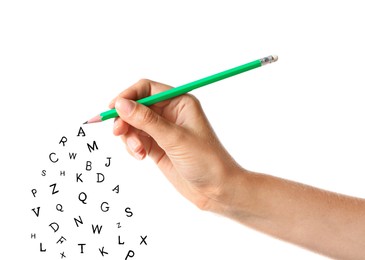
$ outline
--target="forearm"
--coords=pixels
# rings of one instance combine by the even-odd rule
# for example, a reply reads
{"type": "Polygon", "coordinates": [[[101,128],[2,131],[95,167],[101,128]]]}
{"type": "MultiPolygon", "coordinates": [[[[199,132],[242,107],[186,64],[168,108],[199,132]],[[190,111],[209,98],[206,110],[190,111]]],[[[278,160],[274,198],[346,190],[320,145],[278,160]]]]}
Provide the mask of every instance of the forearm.
{"type": "Polygon", "coordinates": [[[237,171],[229,181],[221,195],[212,206],[211,210],[215,212],[236,220],[255,229],[278,238],[304,247],[311,250],[339,259],[363,259],[365,255],[365,200],[354,198],[325,191],[304,185],[267,175],[248,172],[242,169],[237,169],[237,171]]]}

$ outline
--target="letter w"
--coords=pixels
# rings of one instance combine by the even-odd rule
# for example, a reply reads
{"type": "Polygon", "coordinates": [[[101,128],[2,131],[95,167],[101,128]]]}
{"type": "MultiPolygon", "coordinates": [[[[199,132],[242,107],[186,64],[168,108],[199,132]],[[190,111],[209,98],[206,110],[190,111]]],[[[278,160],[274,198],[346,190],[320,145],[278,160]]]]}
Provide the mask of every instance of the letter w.
{"type": "Polygon", "coordinates": [[[99,225],[96,225],[95,228],[93,224],[92,227],[92,228],[94,235],[96,231],[97,231],[99,235],[103,226],[101,224],[100,228],[99,225]]]}
{"type": "Polygon", "coordinates": [[[70,159],[74,159],[75,161],[77,153],[69,153],[69,155],[70,159]]]}

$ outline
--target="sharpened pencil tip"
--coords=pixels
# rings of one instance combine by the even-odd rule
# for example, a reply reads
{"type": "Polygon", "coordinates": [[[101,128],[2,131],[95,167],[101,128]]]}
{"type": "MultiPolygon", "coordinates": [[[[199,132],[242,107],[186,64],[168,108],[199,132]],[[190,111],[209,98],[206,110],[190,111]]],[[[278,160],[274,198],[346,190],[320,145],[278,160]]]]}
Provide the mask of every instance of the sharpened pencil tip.
{"type": "Polygon", "coordinates": [[[275,63],[278,59],[278,56],[276,55],[272,55],[274,61],[275,63]]]}
{"type": "Polygon", "coordinates": [[[102,119],[100,115],[98,115],[94,117],[85,122],[84,124],[87,124],[101,122],[102,120],[102,119]]]}

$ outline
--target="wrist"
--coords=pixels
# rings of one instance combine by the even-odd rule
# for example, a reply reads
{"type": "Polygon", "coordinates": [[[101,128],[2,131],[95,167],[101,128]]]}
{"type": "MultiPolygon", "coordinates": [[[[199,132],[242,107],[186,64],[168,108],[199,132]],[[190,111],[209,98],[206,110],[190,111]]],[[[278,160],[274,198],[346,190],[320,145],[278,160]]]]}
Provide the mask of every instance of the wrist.
{"type": "Polygon", "coordinates": [[[251,208],[252,210],[252,192],[250,191],[251,187],[251,181],[253,173],[237,165],[225,172],[227,173],[222,183],[222,184],[215,197],[211,199],[209,204],[207,206],[206,210],[215,213],[226,216],[231,218],[237,216],[247,216],[252,215],[251,208]]]}

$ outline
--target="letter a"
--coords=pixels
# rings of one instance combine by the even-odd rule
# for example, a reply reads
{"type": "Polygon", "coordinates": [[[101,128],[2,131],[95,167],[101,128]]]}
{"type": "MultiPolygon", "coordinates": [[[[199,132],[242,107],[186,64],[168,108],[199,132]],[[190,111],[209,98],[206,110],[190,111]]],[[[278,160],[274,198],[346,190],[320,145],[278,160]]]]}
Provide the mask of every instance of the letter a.
{"type": "Polygon", "coordinates": [[[119,185],[118,185],[111,191],[116,191],[114,192],[119,193],[119,185]]]}
{"type": "Polygon", "coordinates": [[[82,127],[81,128],[80,126],[79,131],[77,135],[79,137],[81,134],[84,138],[86,135],[82,127]]]}

